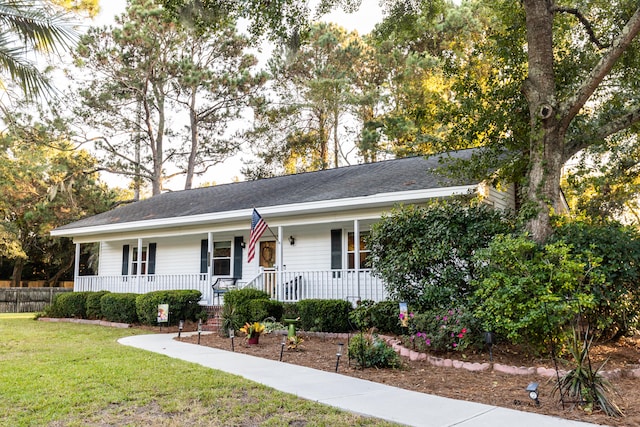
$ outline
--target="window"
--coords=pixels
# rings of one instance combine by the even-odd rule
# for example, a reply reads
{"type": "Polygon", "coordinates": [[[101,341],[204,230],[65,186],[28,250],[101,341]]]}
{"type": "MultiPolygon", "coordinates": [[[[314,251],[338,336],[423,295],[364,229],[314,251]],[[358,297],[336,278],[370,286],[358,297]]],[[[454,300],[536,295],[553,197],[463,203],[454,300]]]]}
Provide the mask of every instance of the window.
{"type": "Polygon", "coordinates": [[[213,243],[213,276],[231,276],[231,264],[232,254],[231,247],[232,249],[231,241],[221,241],[213,243]]]}
{"type": "MultiPolygon", "coordinates": [[[[371,268],[369,257],[370,255],[370,250],[366,247],[365,242],[369,235],[369,232],[360,232],[359,241],[359,250],[360,268],[371,268]]],[[[355,269],[355,253],[354,236],[354,232],[348,232],[347,251],[347,269],[355,269]]]]}
{"type": "Polygon", "coordinates": [[[137,275],[139,274],[143,275],[147,274],[148,250],[146,246],[142,248],[142,257],[140,265],[140,273],[138,273],[138,248],[133,248],[132,264],[132,268],[131,270],[133,275],[137,275]]]}
{"type": "Polygon", "coordinates": [[[142,247],[140,263],[140,272],[138,272],[138,247],[133,247],[130,251],[130,245],[123,245],[123,252],[122,275],[128,275],[130,270],[132,275],[151,275],[155,274],[156,256],[156,250],[157,246],[156,243],[149,243],[149,245],[142,247]],[[131,267],[129,270],[129,254],[131,252],[131,267]]]}

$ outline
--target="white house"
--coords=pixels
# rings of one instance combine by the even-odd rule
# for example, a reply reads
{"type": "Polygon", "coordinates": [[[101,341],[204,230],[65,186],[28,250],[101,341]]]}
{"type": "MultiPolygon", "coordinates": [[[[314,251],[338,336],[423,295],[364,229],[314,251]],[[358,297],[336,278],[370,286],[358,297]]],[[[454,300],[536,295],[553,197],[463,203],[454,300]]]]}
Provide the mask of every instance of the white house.
{"type": "Polygon", "coordinates": [[[478,182],[453,180],[435,172],[445,158],[469,158],[474,150],[463,150],[427,158],[413,157],[307,173],[167,193],[134,203],[60,227],[52,231],[53,236],[72,237],[76,245],[76,257],[74,290],[142,293],[162,289],[197,289],[203,293],[203,303],[216,306],[218,294],[212,290],[212,284],[233,283],[239,287],[250,286],[265,290],[280,301],[295,301],[309,298],[370,299],[378,301],[387,298],[381,280],[372,275],[367,263],[367,246],[362,242],[372,224],[396,204],[421,204],[433,199],[477,192],[483,195],[486,202],[503,209],[515,207],[514,190],[500,192],[478,182]],[[251,219],[254,207],[270,226],[256,246],[256,255],[251,262],[247,261],[251,219]],[[99,247],[97,275],[80,275],[81,245],[94,244],[99,247]]]}

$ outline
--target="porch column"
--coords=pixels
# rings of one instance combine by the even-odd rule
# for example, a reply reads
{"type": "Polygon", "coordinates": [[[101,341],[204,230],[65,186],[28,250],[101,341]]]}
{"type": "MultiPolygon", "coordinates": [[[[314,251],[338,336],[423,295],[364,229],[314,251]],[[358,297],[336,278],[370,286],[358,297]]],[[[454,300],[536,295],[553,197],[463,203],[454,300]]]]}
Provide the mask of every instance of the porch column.
{"type": "Polygon", "coordinates": [[[359,220],[355,219],[354,222],[354,267],[356,276],[357,296],[358,300],[362,299],[361,298],[360,291],[360,241],[359,220]]]}
{"type": "Polygon", "coordinates": [[[143,246],[143,242],[142,238],[138,238],[137,245],[137,275],[141,275],[142,271],[141,268],[142,264],[143,246]]]}
{"type": "MultiPolygon", "coordinates": [[[[208,231],[207,236],[208,241],[207,258],[207,278],[208,288],[210,288],[213,283],[213,267],[212,263],[213,249],[214,240],[213,239],[213,233],[208,231]]],[[[212,302],[213,304],[213,299],[212,302]]]]}
{"type": "Polygon", "coordinates": [[[80,256],[81,250],[80,243],[75,243],[75,249],[74,270],[74,276],[73,274],[74,282],[74,291],[78,290],[77,289],[76,286],[79,285],[79,266],[80,256]]]}
{"type": "Polygon", "coordinates": [[[283,230],[283,226],[278,226],[278,236],[276,244],[277,245],[276,256],[276,264],[277,274],[276,278],[277,282],[276,289],[277,289],[276,298],[278,300],[282,300],[283,292],[283,273],[284,275],[283,266],[283,230]]]}

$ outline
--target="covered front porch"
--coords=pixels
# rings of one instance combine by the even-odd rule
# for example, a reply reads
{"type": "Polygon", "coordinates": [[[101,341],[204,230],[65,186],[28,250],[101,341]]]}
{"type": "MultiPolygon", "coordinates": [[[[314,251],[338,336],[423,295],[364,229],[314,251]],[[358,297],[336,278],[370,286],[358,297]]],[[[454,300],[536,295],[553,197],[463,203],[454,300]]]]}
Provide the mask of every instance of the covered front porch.
{"type": "MultiPolygon", "coordinates": [[[[305,299],[340,299],[350,301],[354,303],[360,300],[368,300],[381,301],[387,299],[388,295],[381,279],[373,275],[369,269],[356,270],[352,269],[321,271],[279,271],[275,269],[261,269],[258,275],[248,281],[236,280],[234,288],[252,288],[265,291],[274,299],[283,302],[295,302],[305,299]]],[[[159,290],[178,289],[195,289],[202,293],[202,304],[209,306],[221,305],[224,299],[224,292],[214,292],[213,286],[217,280],[206,274],[156,274],[148,275],[78,276],[75,281],[73,291],[94,291],[105,290],[118,293],[128,292],[141,294],[159,290]]]]}
{"type": "Polygon", "coordinates": [[[281,216],[269,215],[270,227],[255,244],[255,257],[248,259],[250,236],[247,222],[239,220],[190,228],[178,228],[148,232],[144,237],[136,233],[122,233],[106,236],[97,240],[76,238],[75,291],[96,291],[105,290],[118,293],[146,293],[159,290],[192,289],[202,292],[202,305],[213,306],[221,305],[227,289],[253,288],[267,292],[273,299],[284,302],[295,302],[304,299],[340,299],[354,302],[366,299],[380,301],[388,298],[382,280],[373,275],[369,266],[366,237],[372,224],[379,218],[379,211],[360,211],[356,219],[353,212],[336,215],[281,216]],[[96,267],[92,270],[83,268],[92,259],[96,267]],[[87,249],[97,255],[92,258],[87,256],[87,249]]]}

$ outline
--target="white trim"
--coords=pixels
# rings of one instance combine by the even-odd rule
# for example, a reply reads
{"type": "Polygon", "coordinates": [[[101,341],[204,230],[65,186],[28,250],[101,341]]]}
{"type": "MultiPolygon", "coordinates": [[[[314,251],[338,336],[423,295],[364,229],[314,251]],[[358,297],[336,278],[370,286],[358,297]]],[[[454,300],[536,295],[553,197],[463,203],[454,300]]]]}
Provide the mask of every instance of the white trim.
{"type": "MultiPolygon", "coordinates": [[[[345,199],[339,199],[259,208],[261,215],[270,217],[296,215],[312,213],[324,213],[334,211],[343,211],[349,209],[388,206],[398,203],[417,203],[431,199],[456,195],[466,194],[477,189],[477,184],[471,185],[399,192],[395,192],[345,199]]],[[[184,227],[206,224],[220,223],[241,218],[251,218],[253,208],[238,210],[204,214],[181,217],[176,217],[76,228],[52,230],[51,236],[69,237],[128,232],[173,227],[177,225],[184,227]]]]}

